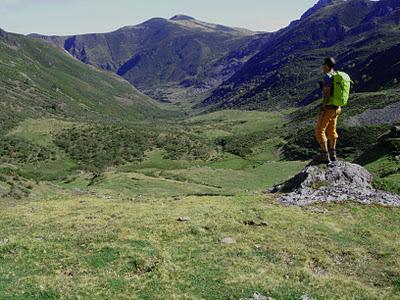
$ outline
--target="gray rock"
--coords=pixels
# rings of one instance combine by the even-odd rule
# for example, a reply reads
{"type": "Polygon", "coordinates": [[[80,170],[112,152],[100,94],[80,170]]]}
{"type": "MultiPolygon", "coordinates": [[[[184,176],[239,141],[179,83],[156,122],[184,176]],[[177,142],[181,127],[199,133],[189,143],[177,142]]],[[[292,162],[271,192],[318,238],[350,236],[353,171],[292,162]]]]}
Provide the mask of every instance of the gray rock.
{"type": "Polygon", "coordinates": [[[316,300],[312,297],[307,295],[302,295],[300,299],[301,300],[316,300]]]}
{"type": "Polygon", "coordinates": [[[190,221],[190,217],[188,216],[181,216],[183,217],[179,217],[177,220],[181,222],[185,222],[190,221]]]}
{"type": "Polygon", "coordinates": [[[5,238],[6,239],[1,239],[0,241],[0,245],[3,244],[7,244],[9,241],[9,239],[5,238]]]}
{"type": "Polygon", "coordinates": [[[400,206],[400,196],[375,189],[372,185],[372,176],[366,169],[359,165],[341,161],[337,161],[329,165],[319,164],[321,165],[310,164],[301,172],[281,185],[277,187],[278,192],[286,193],[279,197],[280,202],[286,204],[302,206],[311,204],[317,202],[328,202],[333,201],[337,202],[344,201],[354,201],[366,204],[378,204],[386,206],[400,206]]]}
{"type": "Polygon", "coordinates": [[[275,300],[274,298],[268,297],[258,293],[259,292],[255,292],[251,298],[240,298],[240,300],[275,300]]]}
{"type": "Polygon", "coordinates": [[[221,243],[226,244],[232,244],[236,243],[235,239],[234,239],[230,237],[226,237],[222,239],[221,242],[221,243]]]}

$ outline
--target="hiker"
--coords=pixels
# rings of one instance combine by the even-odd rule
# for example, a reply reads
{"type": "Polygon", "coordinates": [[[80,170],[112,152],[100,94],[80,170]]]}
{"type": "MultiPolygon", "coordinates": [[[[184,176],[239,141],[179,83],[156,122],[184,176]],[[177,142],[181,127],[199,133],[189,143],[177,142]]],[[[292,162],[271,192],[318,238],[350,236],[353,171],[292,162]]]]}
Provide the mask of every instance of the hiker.
{"type": "MultiPolygon", "coordinates": [[[[336,147],[338,136],[336,129],[338,118],[341,112],[341,106],[337,104],[334,98],[334,75],[338,73],[334,69],[336,63],[334,57],[330,57],[325,59],[322,65],[322,70],[326,75],[320,85],[323,91],[323,103],[320,111],[318,115],[316,130],[315,132],[316,138],[320,146],[320,154],[313,158],[318,162],[329,163],[337,160],[336,151],[336,147]]],[[[336,92],[340,92],[340,90],[336,92]]],[[[347,105],[347,98],[346,103],[347,105]]]]}

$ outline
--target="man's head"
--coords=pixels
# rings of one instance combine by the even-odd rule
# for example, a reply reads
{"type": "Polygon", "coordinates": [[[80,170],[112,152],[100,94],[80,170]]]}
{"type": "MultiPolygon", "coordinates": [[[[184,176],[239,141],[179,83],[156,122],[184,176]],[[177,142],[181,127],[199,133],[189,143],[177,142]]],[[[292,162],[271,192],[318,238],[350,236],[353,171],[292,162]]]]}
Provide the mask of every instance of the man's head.
{"type": "Polygon", "coordinates": [[[324,73],[329,73],[335,66],[336,62],[334,58],[333,57],[329,57],[325,59],[323,65],[322,63],[322,68],[324,73]]]}

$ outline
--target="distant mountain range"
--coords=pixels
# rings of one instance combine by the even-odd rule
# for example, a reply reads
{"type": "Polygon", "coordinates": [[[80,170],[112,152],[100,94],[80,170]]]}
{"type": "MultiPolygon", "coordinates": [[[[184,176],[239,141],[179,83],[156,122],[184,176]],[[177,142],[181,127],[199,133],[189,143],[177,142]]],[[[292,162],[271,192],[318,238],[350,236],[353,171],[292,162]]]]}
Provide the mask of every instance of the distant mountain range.
{"type": "MultiPolygon", "coordinates": [[[[127,26],[112,32],[67,36],[48,36],[33,34],[28,37],[12,35],[14,39],[36,47],[58,57],[62,55],[45,43],[34,42],[35,38],[44,40],[62,49],[82,62],[108,72],[95,73],[93,69],[85,68],[85,72],[104,75],[111,72],[122,77],[143,93],[161,102],[169,102],[206,111],[233,108],[256,110],[269,110],[306,105],[321,97],[317,82],[322,76],[320,68],[323,58],[329,55],[337,57],[338,68],[349,73],[356,83],[353,90],[359,93],[400,89],[400,42],[400,1],[396,0],[321,0],[288,26],[274,33],[256,32],[203,22],[184,15],[177,15],[170,19],[154,18],[135,26],[127,26]]],[[[378,102],[374,100],[369,101],[374,104],[367,108],[382,108],[394,102],[392,96],[378,102]]],[[[117,76],[109,74],[106,79],[118,83],[117,76]]],[[[3,41],[3,48],[10,52],[13,46],[5,46],[3,41]]],[[[90,82],[94,86],[100,86],[98,82],[90,82]]],[[[68,70],[77,74],[71,66],[68,70]]],[[[74,63],[80,70],[82,65],[74,63]]],[[[65,55],[61,58],[67,61],[65,55]]],[[[133,89],[138,96],[138,91],[133,89]]]]}
{"type": "Polygon", "coordinates": [[[374,91],[395,87],[400,78],[400,70],[396,65],[400,56],[399,39],[400,1],[396,0],[320,0],[297,20],[292,22],[289,26],[273,33],[262,33],[203,22],[184,15],[178,15],[170,19],[154,18],[135,26],[128,26],[109,33],[60,36],[31,35],[51,42],[83,62],[120,75],[141,91],[162,102],[184,102],[195,100],[195,108],[210,110],[229,108],[258,109],[277,109],[309,103],[320,97],[317,83],[321,76],[320,67],[323,58],[328,55],[337,57],[338,67],[351,75],[357,83],[354,90],[359,92],[374,91]]]}
{"type": "Polygon", "coordinates": [[[149,95],[161,101],[171,102],[188,97],[187,91],[193,93],[207,91],[217,86],[230,77],[253,55],[259,50],[268,38],[268,34],[256,33],[246,29],[234,28],[203,22],[184,15],[177,15],[168,20],[161,18],[154,18],[135,26],[128,26],[109,33],[91,34],[68,36],[46,36],[33,34],[32,37],[41,38],[51,42],[67,51],[75,57],[85,63],[90,64],[102,69],[111,71],[127,79],[130,83],[149,95]]]}

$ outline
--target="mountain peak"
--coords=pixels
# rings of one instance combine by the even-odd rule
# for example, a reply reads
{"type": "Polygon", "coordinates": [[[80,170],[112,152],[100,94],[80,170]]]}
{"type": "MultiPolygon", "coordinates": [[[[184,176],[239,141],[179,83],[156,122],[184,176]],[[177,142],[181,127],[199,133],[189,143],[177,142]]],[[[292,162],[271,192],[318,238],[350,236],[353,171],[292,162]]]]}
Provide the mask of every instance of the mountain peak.
{"type": "Polygon", "coordinates": [[[307,18],[308,17],[318,11],[330,5],[340,2],[344,2],[344,0],[319,0],[316,4],[304,13],[301,17],[301,19],[307,18]]]}
{"type": "Polygon", "coordinates": [[[182,21],[195,20],[195,18],[193,18],[193,17],[181,14],[177,15],[176,15],[169,19],[172,21],[182,21]]]}

